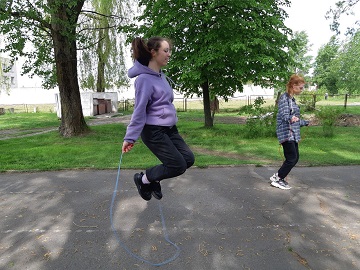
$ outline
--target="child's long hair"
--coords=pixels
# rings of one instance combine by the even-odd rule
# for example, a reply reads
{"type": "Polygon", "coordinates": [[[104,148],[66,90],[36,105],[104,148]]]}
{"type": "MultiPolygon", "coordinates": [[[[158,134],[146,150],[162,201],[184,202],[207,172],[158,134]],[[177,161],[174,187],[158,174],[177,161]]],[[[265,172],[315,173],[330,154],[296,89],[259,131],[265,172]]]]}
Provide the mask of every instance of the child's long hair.
{"type": "Polygon", "coordinates": [[[139,37],[137,37],[133,39],[132,44],[132,58],[137,61],[143,65],[148,66],[150,59],[151,61],[152,55],[151,50],[153,50],[157,51],[161,46],[161,42],[166,41],[169,43],[170,49],[172,46],[171,42],[167,38],[159,37],[152,37],[147,40],[147,42],[143,39],[139,37]]]}
{"type": "Polygon", "coordinates": [[[287,84],[286,85],[286,90],[288,94],[291,94],[292,90],[293,87],[301,84],[305,84],[305,81],[303,77],[299,75],[295,74],[292,74],[287,84]]]}

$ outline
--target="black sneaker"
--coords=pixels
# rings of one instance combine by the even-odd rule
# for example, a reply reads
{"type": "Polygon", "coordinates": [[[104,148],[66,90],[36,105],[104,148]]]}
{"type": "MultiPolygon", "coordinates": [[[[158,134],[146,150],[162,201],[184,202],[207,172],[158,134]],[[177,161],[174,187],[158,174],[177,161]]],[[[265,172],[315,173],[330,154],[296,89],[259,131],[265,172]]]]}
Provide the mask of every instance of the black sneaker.
{"type": "Polygon", "coordinates": [[[156,199],[160,200],[163,196],[161,190],[161,186],[159,181],[155,181],[150,183],[150,187],[152,194],[156,199]]]}
{"type": "Polygon", "coordinates": [[[142,172],[140,173],[136,173],[134,176],[134,181],[135,183],[137,188],[140,195],[144,200],[149,201],[151,198],[152,197],[151,193],[150,184],[143,184],[142,179],[143,174],[142,172]]]}

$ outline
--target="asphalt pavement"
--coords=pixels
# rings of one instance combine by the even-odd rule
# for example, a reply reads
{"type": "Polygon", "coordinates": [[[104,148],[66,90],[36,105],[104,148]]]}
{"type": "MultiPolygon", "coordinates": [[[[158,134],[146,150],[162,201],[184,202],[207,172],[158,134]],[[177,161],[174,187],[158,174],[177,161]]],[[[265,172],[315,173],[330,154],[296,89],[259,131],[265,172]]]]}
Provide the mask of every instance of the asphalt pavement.
{"type": "Polygon", "coordinates": [[[338,167],[295,167],[287,179],[292,190],[281,190],[270,186],[268,178],[278,169],[274,167],[241,166],[237,167],[191,168],[179,177],[162,181],[163,199],[159,201],[153,198],[148,202],[141,199],[133,182],[134,170],[121,170],[117,189],[118,170],[81,170],[22,173],[0,173],[0,208],[1,212],[0,229],[0,269],[27,269],[35,270],[68,269],[84,270],[97,269],[160,269],[183,270],[187,269],[202,270],[253,269],[302,270],[310,269],[319,270],[360,269],[360,206],[359,202],[360,188],[360,166],[338,167]]]}

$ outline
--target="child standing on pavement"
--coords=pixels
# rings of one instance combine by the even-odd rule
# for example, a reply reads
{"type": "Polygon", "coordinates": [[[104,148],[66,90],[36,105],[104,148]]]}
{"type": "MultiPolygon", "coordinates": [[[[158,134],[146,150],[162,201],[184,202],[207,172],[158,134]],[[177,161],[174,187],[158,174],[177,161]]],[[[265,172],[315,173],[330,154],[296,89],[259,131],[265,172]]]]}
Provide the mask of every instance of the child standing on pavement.
{"type": "Polygon", "coordinates": [[[278,102],[277,125],[276,131],[279,142],[282,146],[285,160],[277,173],[270,177],[272,187],[273,186],[282,189],[289,189],[291,188],[285,179],[292,169],[297,163],[299,159],[299,155],[298,144],[300,140],[300,127],[309,125],[309,122],[302,119],[300,119],[300,109],[296,103],[294,95],[299,95],[302,91],[304,89],[305,81],[301,76],[294,74],[290,78],[286,86],[286,92],[281,95],[278,102]]]}
{"type": "Polygon", "coordinates": [[[172,102],[174,98],[173,91],[164,74],[161,69],[167,64],[171,55],[171,44],[169,40],[161,37],[152,37],[146,41],[141,38],[135,38],[132,42],[132,50],[134,62],[133,67],[129,69],[128,74],[130,78],[136,78],[134,85],[135,87],[135,105],[130,124],[128,125],[122,148],[123,153],[131,150],[136,140],[141,136],[143,142],[162,163],[147,169],[145,173],[136,173],[134,176],[134,181],[141,197],[145,200],[149,201],[153,195],[159,201],[162,197],[160,181],[164,179],[175,177],[182,174],[190,167],[194,164],[194,156],[192,152],[179,134],[176,126],[177,120],[176,110],[172,102]]]}

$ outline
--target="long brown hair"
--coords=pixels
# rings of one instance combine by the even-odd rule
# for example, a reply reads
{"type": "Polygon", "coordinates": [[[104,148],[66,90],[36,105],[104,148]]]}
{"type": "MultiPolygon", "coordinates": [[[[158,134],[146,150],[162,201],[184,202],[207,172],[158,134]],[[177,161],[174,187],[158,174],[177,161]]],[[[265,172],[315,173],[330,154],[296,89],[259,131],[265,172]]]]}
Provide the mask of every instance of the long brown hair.
{"type": "Polygon", "coordinates": [[[297,86],[301,84],[305,84],[305,81],[303,77],[297,74],[292,74],[287,84],[286,85],[286,90],[288,94],[291,94],[291,92],[294,86],[297,86]]]}
{"type": "Polygon", "coordinates": [[[158,51],[161,46],[162,41],[167,41],[171,49],[172,45],[169,39],[155,36],[150,38],[146,41],[142,38],[138,37],[134,38],[132,42],[132,57],[133,59],[138,61],[139,62],[143,65],[148,66],[149,62],[150,61],[152,57],[151,50],[153,50],[158,51]]]}

